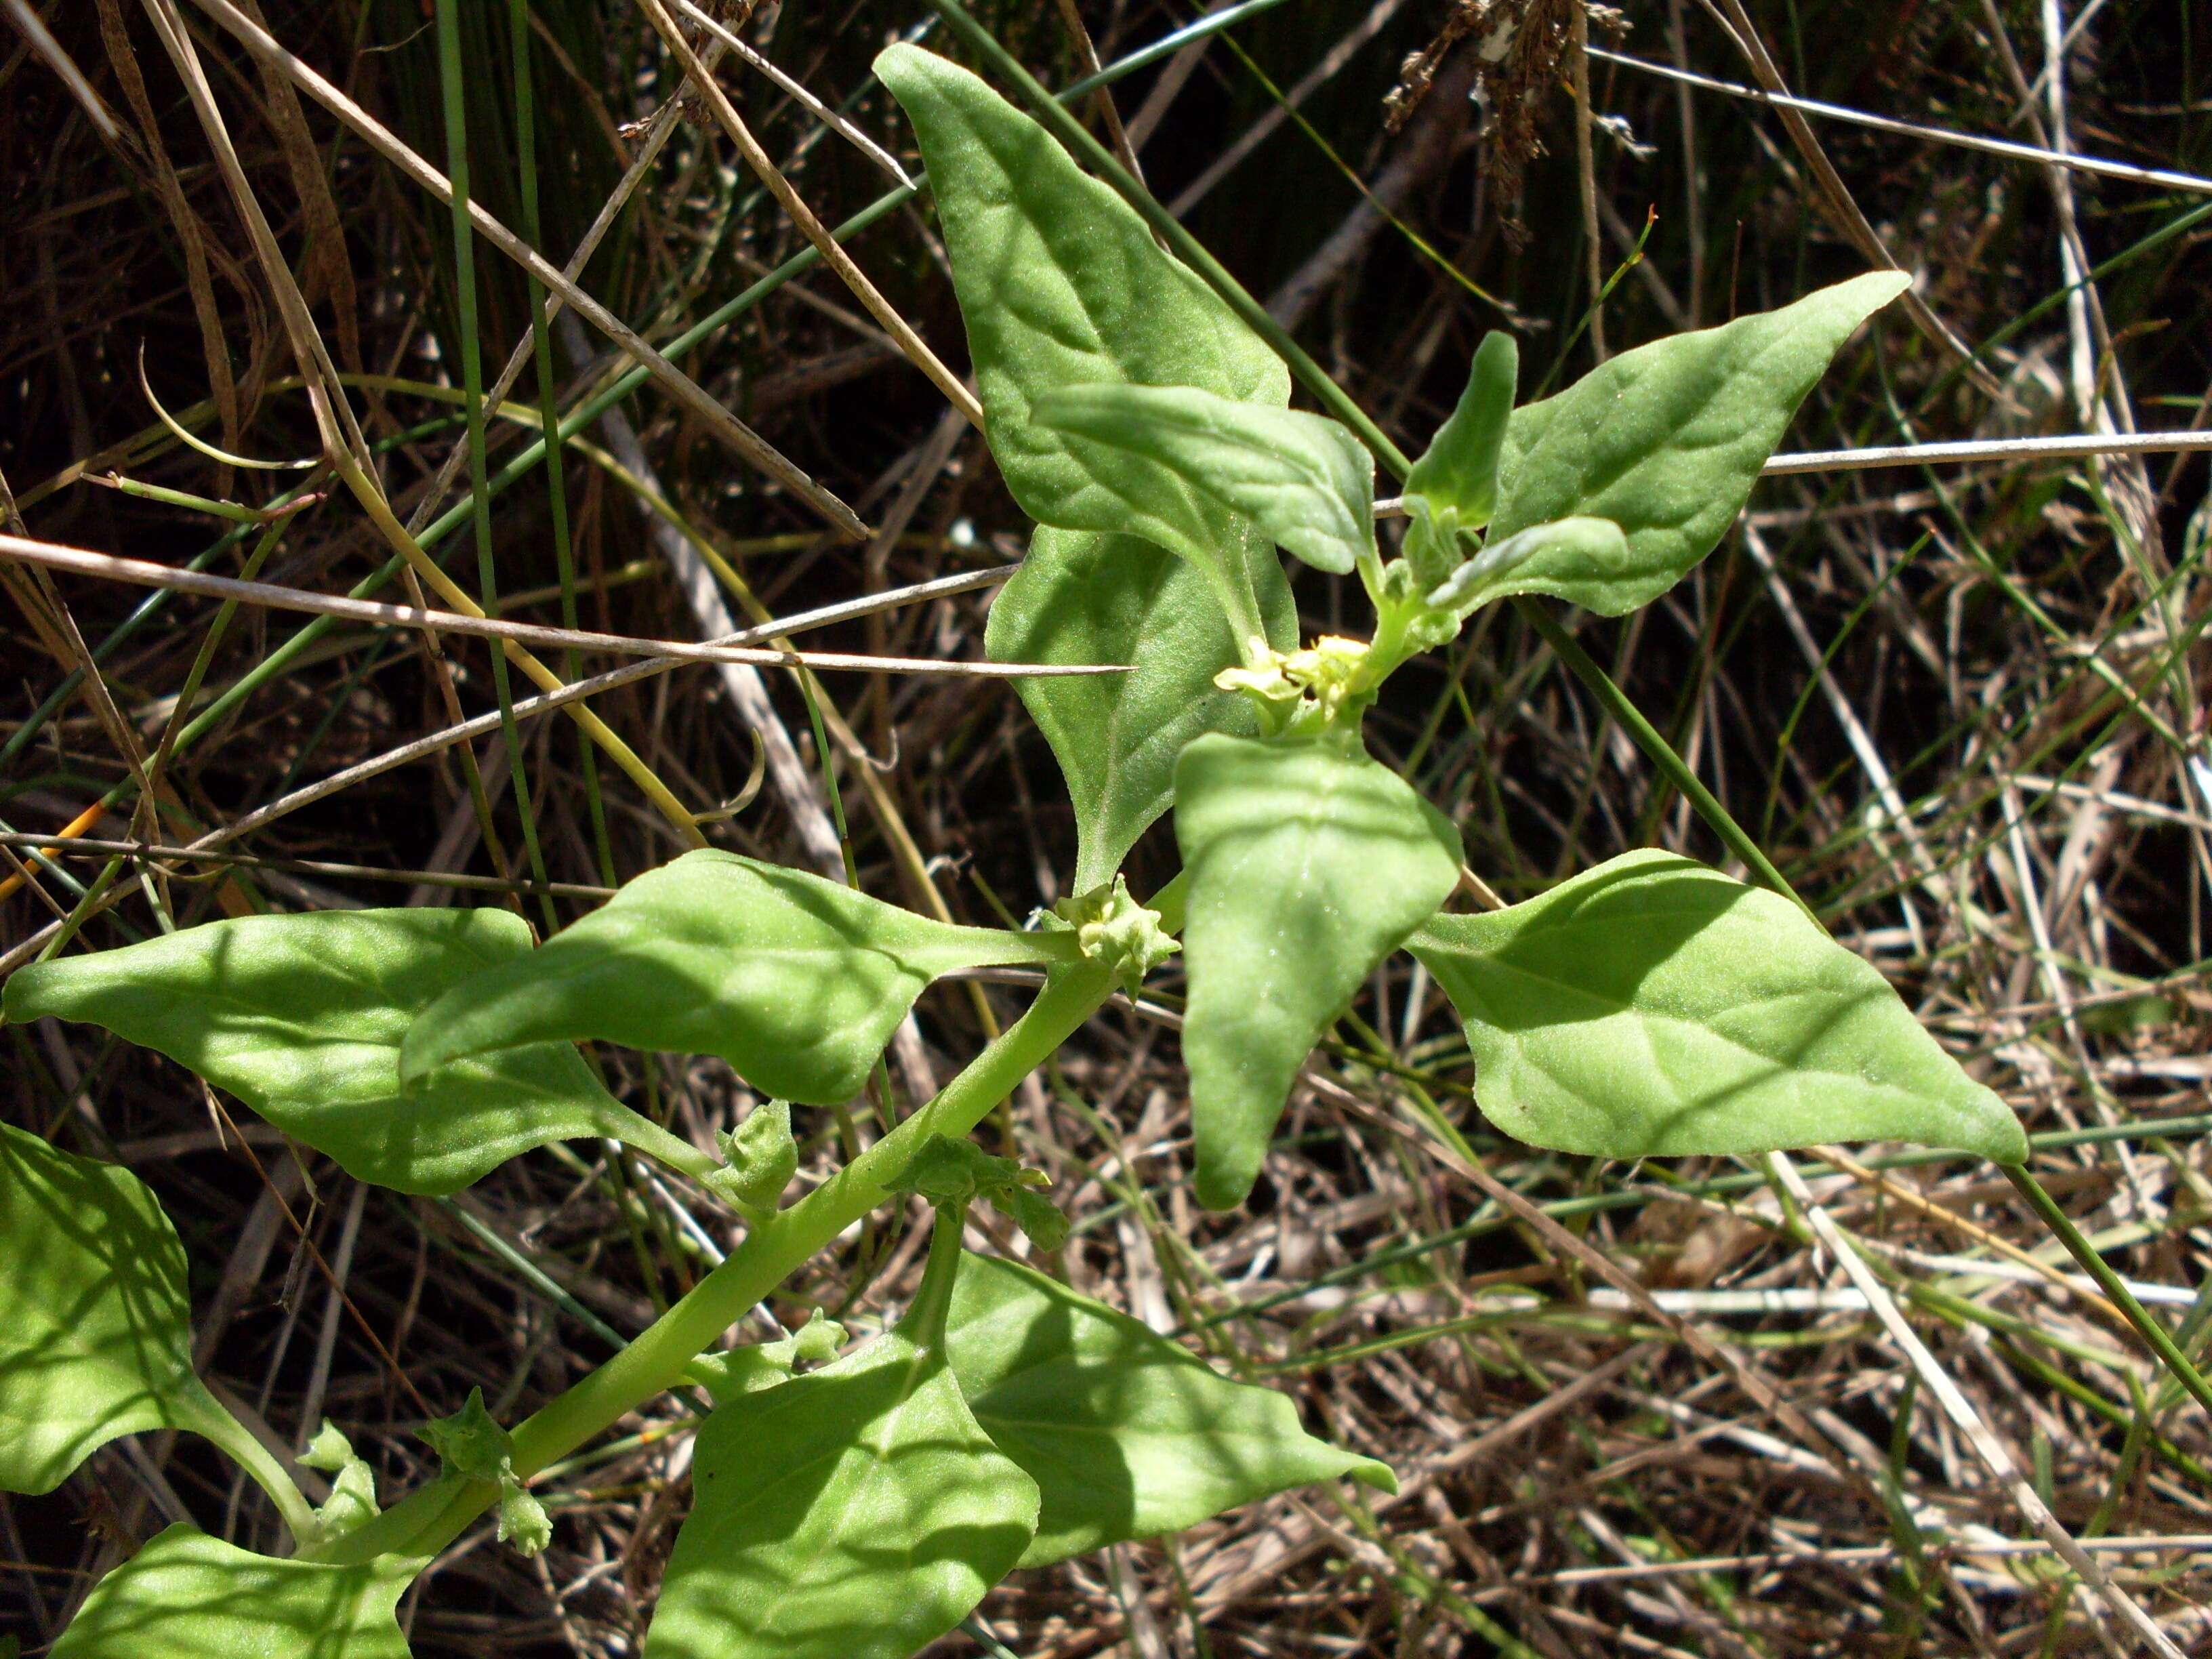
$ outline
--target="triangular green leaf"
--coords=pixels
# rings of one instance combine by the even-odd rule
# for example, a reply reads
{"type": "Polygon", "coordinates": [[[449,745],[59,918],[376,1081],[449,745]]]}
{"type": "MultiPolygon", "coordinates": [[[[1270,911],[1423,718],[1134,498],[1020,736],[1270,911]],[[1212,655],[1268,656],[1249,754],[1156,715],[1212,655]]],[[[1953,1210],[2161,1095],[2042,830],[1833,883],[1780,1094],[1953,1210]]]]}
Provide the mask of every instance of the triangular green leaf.
{"type": "Polygon", "coordinates": [[[1098,481],[1125,504],[1122,522],[1129,530],[1200,562],[1209,556],[1217,515],[1186,519],[1192,491],[1256,526],[1267,538],[1324,572],[1348,574],[1362,555],[1373,553],[1373,459],[1348,428],[1324,416],[1241,403],[1191,386],[1158,387],[1107,383],[1058,387],[1036,398],[1032,418],[1065,437],[1083,439],[1149,465],[1120,468],[1098,481]]]}
{"type": "Polygon", "coordinates": [[[907,1010],[931,979],[957,968],[1063,961],[1074,954],[1072,937],[954,927],[907,911],[817,876],[718,851],[702,849],[628,883],[610,902],[530,953],[497,964],[456,985],[427,1010],[406,1034],[402,1075],[422,1076],[465,1056],[533,1042],[600,1039],[641,1049],[720,1054],[761,1092],[791,1102],[835,1105],[854,1097],[907,1010]]]}
{"type": "Polygon", "coordinates": [[[1184,951],[1191,986],[1182,1043],[1191,1079],[1199,1200],[1212,1209],[1234,1207],[1249,1192],[1299,1066],[1375,966],[1440,905],[1456,883],[1462,855],[1457,832],[1401,779],[1369,757],[1327,742],[1267,743],[1212,735],[1190,744],[1177,763],[1176,830],[1189,883],[1184,951]]]}
{"type": "Polygon", "coordinates": [[[493,964],[529,957],[532,936],[520,918],[503,910],[410,908],[262,915],[216,921],[116,950],[21,969],[6,986],[5,1012],[11,1021],[50,1015],[98,1024],[131,1042],[158,1050],[246,1103],[279,1128],[331,1157],[356,1178],[411,1194],[446,1194],[467,1185],[511,1158],[555,1139],[612,1137],[680,1165],[706,1160],[610,1097],[573,1048],[545,1043],[452,1065],[402,1086],[399,1045],[414,1019],[447,990],[493,964]]]}
{"type": "Polygon", "coordinates": [[[52,1650],[52,1659],[408,1659],[409,1649],[395,1617],[396,1604],[419,1565],[383,1557],[370,1564],[346,1567],[256,1555],[179,1524],[166,1528],[101,1580],[52,1650]]]}
{"type": "Polygon", "coordinates": [[[0,1123],[0,1489],[30,1493],[48,1492],[97,1448],[119,1435],[156,1427],[198,1427],[206,1413],[220,1412],[191,1370],[185,1255],[175,1231],[149,1188],[126,1170],[63,1152],[24,1131],[0,1123]]]}
{"type": "MultiPolygon", "coordinates": [[[[1175,759],[1187,742],[1209,730],[1249,735],[1257,726],[1249,700],[1213,685],[1216,673],[1239,662],[1239,645],[1205,578],[1188,563],[1133,535],[1105,536],[1038,527],[1024,564],[992,605],[986,635],[987,653],[996,661],[1130,665],[1127,675],[1018,678],[1014,687],[1058,759],[1075,815],[1079,853],[1071,890],[1085,893],[1110,880],[1140,835],[1172,802],[1175,759]]],[[[1270,558],[1255,563],[1269,644],[1286,651],[1296,645],[1295,604],[1278,563],[1270,558]]]]}
{"type": "Polygon", "coordinates": [[[1276,1391],[1224,1378],[1188,1352],[1131,1318],[1021,1265],[970,1255],[963,1262],[945,1335],[952,1365],[978,1424],[1037,1484],[1042,1497],[1036,1534],[1019,1565],[1037,1566],[1123,1540],[1162,1535],[1292,1486],[1348,1474],[1387,1491],[1396,1489],[1388,1468],[1306,1435],[1291,1400],[1276,1391]]]}
{"type": "Polygon", "coordinates": [[[1904,274],[1884,270],[1838,283],[1781,309],[1652,343],[1610,359],[1563,393],[1513,411],[1501,466],[1501,501],[1491,529],[1493,539],[1551,521],[1581,516],[1613,520],[1626,533],[1628,556],[1617,568],[1594,572],[1570,551],[1558,565],[1541,555],[1526,562],[1497,592],[1548,593],[1610,617],[1638,608],[1669,588],[1709,553],[1732,524],[1799,404],[1857,325],[1910,285],[1904,274]]]}
{"type": "Polygon", "coordinates": [[[1524,903],[1483,915],[1437,915],[1407,942],[1459,1010],[1477,1066],[1476,1096],[1485,1115],[1503,1131],[1536,1146],[1613,1158],[1753,1153],[1833,1141],[1903,1139],[1963,1148],[2002,1162],[2022,1162],[2028,1148],[2016,1117],[1992,1091],[1972,1081],[1923,1029],[1876,969],[1833,941],[1788,900],[1671,854],[1643,850],[1604,863],[1524,903]]]}
{"type": "Polygon", "coordinates": [[[720,1403],[698,1431],[693,1463],[694,1509],[678,1534],[645,1648],[646,1659],[903,1659],[955,1626],[1020,1559],[1037,1520],[1037,1486],[977,1425],[939,1349],[902,1325],[824,1369],[720,1403]]]}
{"type": "Polygon", "coordinates": [[[1214,525],[1214,532],[1177,549],[1205,569],[1237,631],[1237,641],[1264,630],[1261,565],[1274,562],[1271,550],[1241,536],[1231,516],[1152,463],[1036,423],[1033,404],[1048,389],[1091,383],[1196,387],[1227,398],[1280,409],[1288,403],[1290,380],[1283,363],[1195,273],[1158,247],[1141,219],[1107,185],[1084,173],[1052,136],[965,70],[908,45],[882,52],[874,67],[911,120],[930,174],[994,453],[1015,501],[1042,525],[1111,533],[1131,528],[1121,495],[1106,482],[1135,467],[1152,471],[1152,488],[1188,495],[1180,521],[1214,525]]]}

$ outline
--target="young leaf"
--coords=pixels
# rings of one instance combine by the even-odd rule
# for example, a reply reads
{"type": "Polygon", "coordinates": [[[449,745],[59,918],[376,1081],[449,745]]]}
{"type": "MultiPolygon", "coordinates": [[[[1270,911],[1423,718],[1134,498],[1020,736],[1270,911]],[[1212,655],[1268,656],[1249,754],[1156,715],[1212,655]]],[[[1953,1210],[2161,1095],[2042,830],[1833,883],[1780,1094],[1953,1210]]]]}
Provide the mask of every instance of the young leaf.
{"type": "Polygon", "coordinates": [[[1990,1091],[1971,1081],[1918,1024],[1877,970],[1834,942],[1789,901],[1671,854],[1645,850],[1609,860],[1522,904],[1481,915],[1437,915],[1407,942],[1458,1009],[1476,1062],[1478,1103],[1499,1129],[1537,1146],[1612,1158],[1752,1153],[1829,1141],[1904,1139],[1966,1149],[2002,1162],[2022,1162],[2028,1148],[2014,1114],[1990,1091]]]}
{"type": "Polygon", "coordinates": [[[992,1205],[1013,1221],[1039,1249],[1055,1252],[1064,1247],[1071,1227],[1067,1217],[1057,1205],[1028,1185],[1015,1185],[995,1189],[987,1195],[992,1205]]]}
{"type": "Polygon", "coordinates": [[[1423,496],[1433,509],[1453,508],[1459,526],[1474,531],[1488,524],[1495,507],[1501,454],[1517,387],[1518,348],[1511,336],[1494,331],[1486,333],[1471,363],[1468,383],[1454,411],[1407,475],[1405,493],[1423,496]]]}
{"type": "Polygon", "coordinates": [[[1563,393],[1513,411],[1501,466],[1501,501],[1492,527],[1492,538],[1577,515],[1613,520],[1626,534],[1628,557],[1613,569],[1595,569],[1571,550],[1528,560],[1498,592],[1547,592],[1607,616],[1624,614],[1663,593],[1710,552],[1741,511],[1753,482],[1801,401],[1856,326],[1910,285],[1904,274],[1883,270],[1838,283],[1778,311],[1745,317],[1719,328],[1673,336],[1612,358],[1563,393]]]}
{"type": "Polygon", "coordinates": [[[410,1650],[395,1618],[398,1602],[418,1563],[401,1563],[387,1556],[362,1565],[337,1566],[259,1556],[179,1524],[167,1528],[101,1579],[51,1651],[51,1659],[226,1659],[295,1655],[313,1659],[408,1659],[410,1650]]]}
{"type": "Polygon", "coordinates": [[[325,1418],[319,1431],[297,1460],[301,1464],[328,1473],[331,1476],[330,1497],[314,1511],[321,1540],[333,1539],[374,1518],[379,1513],[373,1468],[356,1453],[346,1436],[325,1418]]]}
{"type": "Polygon", "coordinates": [[[59,1152],[33,1134],[0,1123],[0,1489],[35,1494],[51,1491],[95,1449],[120,1435],[155,1427],[198,1427],[206,1413],[221,1412],[191,1370],[185,1255],[175,1231],[149,1188],[126,1170],[59,1152]]]}
{"type": "MultiPolygon", "coordinates": [[[[1078,852],[1072,890],[1086,892],[1110,880],[1140,835],[1171,804],[1175,757],[1190,739],[1209,731],[1249,735],[1257,723],[1248,699],[1214,686],[1214,675],[1240,660],[1240,646],[1203,575],[1188,563],[1134,536],[1093,534],[1038,527],[1024,564],[990,607],[986,651],[995,661],[1130,665],[1128,675],[1018,679],[1015,688],[1059,762],[1075,815],[1078,852]]],[[[1277,559],[1262,556],[1251,561],[1268,642],[1285,650],[1296,645],[1296,607],[1277,559]]]]}
{"type": "Polygon", "coordinates": [[[908,1318],[872,1344],[819,1370],[719,1403],[697,1433],[693,1463],[694,1508],[678,1535],[645,1648],[646,1659],[903,1659],[956,1625],[1020,1559],[1037,1521],[1038,1487],[978,1426],[944,1357],[944,1312],[958,1261],[957,1213],[933,1241],[931,1270],[908,1318]]]}
{"type": "MultiPolygon", "coordinates": [[[[1030,411],[1047,389],[1089,383],[1194,387],[1243,403],[1281,409],[1289,402],[1290,376],[1281,362],[1194,272],[1158,247],[1142,220],[1108,185],[1085,174],[1048,133],[963,69],[911,46],[895,45],[876,58],[875,70],[911,120],[931,178],[994,454],[1017,504],[1043,525],[1110,533],[1130,527],[1121,498],[1105,481],[1149,468],[1157,489],[1186,491],[1172,474],[1116,451],[1039,426],[1030,411]]],[[[1237,647],[1267,620],[1261,564],[1273,562],[1265,547],[1248,548],[1231,515],[1194,494],[1182,519],[1213,526],[1212,534],[1178,550],[1200,564],[1231,621],[1237,647]]]]}
{"type": "Polygon", "coordinates": [[[760,1092],[791,1102],[835,1105],[854,1097],[905,1012],[931,979],[957,968],[1059,961],[1073,957],[1072,939],[945,925],[816,876],[714,850],[699,850],[629,882],[609,902],[536,950],[463,980],[431,1006],[408,1030],[400,1060],[403,1077],[419,1077],[468,1055],[552,1040],[600,1039],[636,1048],[720,1054],[760,1092]]]}
{"type": "Polygon", "coordinates": [[[1190,988],[1182,1044],[1190,1073],[1200,1201],[1212,1209],[1234,1207],[1250,1190],[1299,1066],[1372,969],[1441,904],[1456,882],[1462,854],[1457,831],[1395,775],[1365,756],[1323,742],[1269,744],[1212,735],[1191,743],[1177,763],[1176,830],[1189,883],[1184,945],[1190,988]]]}
{"type": "Polygon", "coordinates": [[[1162,1535],[1289,1487],[1348,1474],[1387,1492],[1396,1488],[1389,1469],[1306,1435],[1291,1401],[1273,1390],[1231,1381],[1139,1322],[1018,1263],[969,1255],[959,1274],[946,1334],[951,1364],[974,1416],[995,1444],[1035,1479],[1042,1497],[1036,1537],[1018,1565],[1036,1567],[1120,1541],[1162,1535]]]}
{"type": "Polygon", "coordinates": [[[1463,614],[1488,599],[1515,590],[1515,574],[1526,566],[1540,563],[1550,578],[1602,582],[1623,566],[1629,554],[1621,527],[1609,520],[1581,516],[1537,526],[1505,536],[1493,538],[1425,596],[1427,605],[1437,610],[1463,614]]]}
{"type": "Polygon", "coordinates": [[[555,1139],[611,1136],[678,1165],[704,1162],[696,1152],[610,1097],[574,1051],[559,1044],[519,1048],[484,1060],[465,1060],[403,1086],[398,1049],[411,1021],[447,990],[493,963],[529,957],[531,936],[522,919],[503,910],[418,908],[263,915],[216,921],[123,948],[19,969],[5,988],[5,1014],[13,1021],[49,1015],[96,1023],[131,1042],[158,1050],[246,1103],[279,1128],[331,1157],[356,1178],[410,1194],[444,1194],[466,1186],[507,1159],[555,1139]]]}
{"type": "Polygon", "coordinates": [[[1362,555],[1373,552],[1373,459],[1347,428],[1321,416],[1249,404],[1189,386],[1159,387],[1107,383],[1060,386],[1037,397],[1031,413],[1036,422],[1066,437],[1084,439],[1144,464],[1097,472],[1099,484],[1122,502],[1127,528],[1200,563],[1209,556],[1218,515],[1188,516],[1193,494],[1253,522],[1267,537],[1319,570],[1348,574],[1362,555]]]}

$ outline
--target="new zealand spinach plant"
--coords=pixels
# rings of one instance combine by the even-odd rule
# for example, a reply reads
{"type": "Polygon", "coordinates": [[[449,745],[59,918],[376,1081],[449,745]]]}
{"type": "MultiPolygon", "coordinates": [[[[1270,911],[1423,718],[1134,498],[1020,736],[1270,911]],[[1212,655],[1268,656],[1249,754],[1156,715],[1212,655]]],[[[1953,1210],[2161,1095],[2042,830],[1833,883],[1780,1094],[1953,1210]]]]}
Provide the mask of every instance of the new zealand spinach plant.
{"type": "Polygon", "coordinates": [[[694,1492],[644,1650],[650,1659],[896,1659],[951,1628],[1008,1571],[1176,1529],[1288,1486],[1346,1475],[1388,1487],[1390,1471],[1308,1436],[1285,1396],[1224,1378],[1178,1346],[1026,1266],[963,1253],[963,1206],[995,1203],[1049,1250],[1066,1224],[1024,1171],[965,1137],[1101,1005],[1181,951],[1197,1196],[1217,1209],[1244,1201],[1306,1057],[1384,957],[1410,949],[1463,1018],[1481,1109],[1498,1128],[1537,1146],[1606,1157],[1743,1153],[1842,1139],[1912,1139],[2019,1163],[2027,1147],[2013,1114],[1944,1054],[1880,977],[1784,897],[1663,852],[1631,853],[1508,909],[1453,912],[1463,854],[1455,827],[1364,746],[1361,721],[1389,674],[1501,598],[1539,594],[1615,617],[1660,595],[1715,547],[1800,400],[1850,332],[1905,285],[1896,274],[1862,276],[1777,311],[1626,352],[1559,395],[1515,410],[1516,346],[1493,333],[1476,353],[1462,399],[1404,481],[1402,546],[1377,544],[1374,457],[1345,424],[1291,409],[1284,362],[1110,187],[968,70],[903,45],[877,64],[914,125],[929,172],[998,465],[1037,528],[1027,561],[993,608],[987,644],[1000,659],[1127,665],[1125,675],[1024,680],[1021,693],[1060,763],[1080,836],[1070,897],[1024,931],[951,927],[814,876],[714,850],[685,854],[541,945],[511,913],[397,910],[250,916],[23,969],[5,988],[6,1016],[87,1020],[172,1057],[361,1180],[411,1194],[447,1194],[548,1141],[609,1137],[696,1180],[745,1219],[744,1244],[616,1357],[510,1431],[480,1403],[424,1430],[446,1472],[391,1506],[334,1428],[309,1453],[336,1480],[319,1508],[193,1375],[183,1249],[149,1190],[131,1175],[0,1127],[0,1485],[41,1493],[113,1437],[161,1427],[205,1435],[266,1489],[293,1540],[280,1559],[173,1525],[97,1585],[55,1659],[305,1651],[352,1659],[405,1652],[393,1609],[412,1576],[488,1510],[514,1548],[542,1549],[551,1528],[529,1480],[663,1391],[687,1384],[713,1399],[696,1439],[694,1492]],[[951,970],[1019,964],[1043,970],[1036,1000],[936,1097],[795,1202],[792,1109],[851,1102],[922,988],[951,970]],[[895,1328],[851,1352],[820,1322],[779,1343],[726,1347],[732,1325],[858,1219],[919,1194],[937,1213],[921,1291],[895,1328]],[[709,1153],[612,1098],[573,1045],[587,1041],[722,1056],[765,1102],[709,1153]],[[1359,582],[1375,612],[1370,637],[1300,640],[1279,550],[1359,582]],[[1183,872],[1141,905],[1118,872],[1139,834],[1170,809],[1183,872]]]}

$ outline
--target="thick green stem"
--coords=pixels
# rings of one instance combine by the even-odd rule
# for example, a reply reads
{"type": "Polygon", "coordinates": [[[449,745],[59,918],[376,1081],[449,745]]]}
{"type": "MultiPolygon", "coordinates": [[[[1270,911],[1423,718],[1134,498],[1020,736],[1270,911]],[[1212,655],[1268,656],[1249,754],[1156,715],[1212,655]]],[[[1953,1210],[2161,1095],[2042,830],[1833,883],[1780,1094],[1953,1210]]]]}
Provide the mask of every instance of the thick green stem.
{"type": "MultiPolygon", "coordinates": [[[[965,1136],[1101,1006],[1115,985],[1110,969],[1087,962],[1054,972],[1030,1008],[931,1102],[807,1197],[751,1233],[738,1249],[617,1355],[520,1425],[513,1433],[514,1471],[525,1479],[572,1452],[632,1410],[680,1382],[685,1365],[838,1235],[892,1195],[886,1186],[930,1135],[965,1136]]],[[[301,1553],[306,1559],[353,1562],[382,1553],[434,1555],[498,1497],[495,1486],[447,1478],[424,1487],[390,1511],[325,1547],[301,1553]]]]}
{"type": "Polygon", "coordinates": [[[2174,1342],[2170,1334],[2147,1313],[2120,1277],[2106,1264],[2069,1218],[2024,1165],[1999,1164],[2007,1177],[2112,1303],[2118,1306],[2168,1370],[2187,1390],[2208,1415],[2212,1415],[2212,1387],[2174,1342]]]}

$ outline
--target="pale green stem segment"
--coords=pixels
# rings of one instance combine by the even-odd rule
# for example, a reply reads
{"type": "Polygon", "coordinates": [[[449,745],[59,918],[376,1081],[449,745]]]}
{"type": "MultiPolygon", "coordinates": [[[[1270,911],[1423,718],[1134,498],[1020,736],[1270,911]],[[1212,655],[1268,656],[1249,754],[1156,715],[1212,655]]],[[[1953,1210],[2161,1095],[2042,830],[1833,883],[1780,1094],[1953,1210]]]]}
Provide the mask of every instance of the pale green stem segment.
{"type": "Polygon", "coordinates": [[[1158,915],[1160,930],[1171,936],[1180,936],[1185,925],[1188,894],[1188,872],[1178,871],[1177,874],[1146,902],[1146,906],[1158,915]]]}
{"type": "Polygon", "coordinates": [[[195,1386],[175,1405],[179,1427],[202,1436],[232,1458],[266,1492],[294,1539],[303,1544],[316,1536],[319,1528],[314,1511],[294,1480],[272,1453],[214,1398],[195,1386]]]}
{"type": "MultiPolygon", "coordinates": [[[[753,1232],[731,1256],[618,1354],[517,1427],[513,1433],[514,1471],[524,1479],[579,1448],[630,1410],[678,1383],[687,1364],[845,1229],[891,1196],[886,1185],[932,1134],[964,1137],[1103,1004],[1116,983],[1110,968],[1085,962],[1053,973],[1031,1007],[932,1101],[817,1190],[753,1232]]],[[[433,1482],[375,1520],[325,1547],[301,1551],[301,1559],[353,1564],[381,1553],[431,1555],[445,1547],[499,1496],[495,1486],[449,1477],[433,1482]]]]}
{"type": "Polygon", "coordinates": [[[1999,1164],[2005,1176],[2102,1291],[2121,1310],[2172,1375],[2181,1382],[2208,1415],[2212,1415],[2212,1387],[2172,1339],[2171,1335],[2145,1310],[2121,1278],[2109,1267],[2058,1205],[2024,1165],[1999,1164]]]}

